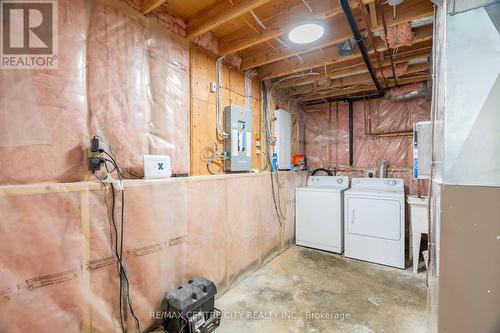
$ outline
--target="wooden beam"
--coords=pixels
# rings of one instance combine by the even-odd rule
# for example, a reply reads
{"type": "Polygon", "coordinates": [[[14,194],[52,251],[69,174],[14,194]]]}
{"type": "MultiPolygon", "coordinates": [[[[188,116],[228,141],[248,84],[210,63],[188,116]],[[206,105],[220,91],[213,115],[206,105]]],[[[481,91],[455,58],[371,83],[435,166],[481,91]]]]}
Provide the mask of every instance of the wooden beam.
{"type": "MultiPolygon", "coordinates": [[[[290,30],[298,21],[302,21],[312,19],[324,20],[335,16],[342,13],[338,0],[324,0],[311,3],[312,13],[305,8],[304,4],[300,3],[285,9],[262,21],[266,27],[264,31],[256,24],[254,28],[261,30],[260,34],[249,28],[243,28],[221,38],[219,42],[220,55],[225,55],[240,51],[281,36],[290,30]]],[[[357,0],[351,4],[353,8],[358,6],[357,0]]],[[[374,0],[361,0],[365,3],[373,3],[374,0]]]]}
{"type": "Polygon", "coordinates": [[[233,6],[226,0],[219,0],[213,6],[201,11],[193,17],[189,18],[188,19],[186,31],[186,37],[190,39],[212,30],[221,25],[250,11],[265,4],[271,0],[243,0],[238,2],[233,6]]]}
{"type": "Polygon", "coordinates": [[[371,29],[372,31],[377,29],[378,25],[377,15],[376,6],[375,2],[371,2],[368,7],[369,7],[370,19],[371,25],[371,29]]]}
{"type": "MultiPolygon", "coordinates": [[[[317,51],[308,53],[301,55],[301,60],[287,59],[260,67],[259,70],[259,75],[268,79],[289,75],[295,73],[335,64],[339,62],[356,58],[357,59],[361,59],[361,55],[357,47],[351,56],[339,57],[337,46],[330,46],[330,47],[323,49],[322,52],[317,51]]],[[[432,40],[433,33],[432,29],[432,25],[427,25],[415,29],[414,45],[432,40]]],[[[380,52],[388,50],[386,43],[379,38],[376,38],[377,50],[380,52]]],[[[374,53],[373,49],[369,50],[369,55],[374,53]]],[[[402,49],[403,47],[398,48],[402,49]]]]}
{"type": "MultiPolygon", "coordinates": [[[[275,49],[263,48],[245,55],[241,68],[243,70],[258,67],[292,57],[316,50],[323,49],[341,42],[352,37],[352,33],[344,17],[339,15],[329,20],[325,34],[318,42],[306,46],[285,48],[285,46],[279,46],[275,49]]],[[[396,19],[388,21],[386,26],[390,27],[417,19],[433,15],[433,4],[427,0],[407,0],[398,6],[398,15],[396,19]]],[[[383,10],[388,18],[392,15],[392,6],[385,6],[383,10]]]]}
{"type": "Polygon", "coordinates": [[[144,15],[148,14],[148,13],[162,5],[162,4],[166,2],[166,0],[142,0],[141,3],[141,13],[144,15]]]}

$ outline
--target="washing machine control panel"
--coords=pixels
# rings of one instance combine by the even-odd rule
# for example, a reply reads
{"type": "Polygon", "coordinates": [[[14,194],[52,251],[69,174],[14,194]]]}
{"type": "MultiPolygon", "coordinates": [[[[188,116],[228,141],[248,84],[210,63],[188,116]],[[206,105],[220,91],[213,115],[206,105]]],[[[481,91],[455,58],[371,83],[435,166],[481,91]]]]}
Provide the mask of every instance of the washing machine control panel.
{"type": "Polygon", "coordinates": [[[338,188],[347,188],[349,185],[349,180],[347,176],[310,176],[307,181],[307,186],[333,187],[338,188]]]}

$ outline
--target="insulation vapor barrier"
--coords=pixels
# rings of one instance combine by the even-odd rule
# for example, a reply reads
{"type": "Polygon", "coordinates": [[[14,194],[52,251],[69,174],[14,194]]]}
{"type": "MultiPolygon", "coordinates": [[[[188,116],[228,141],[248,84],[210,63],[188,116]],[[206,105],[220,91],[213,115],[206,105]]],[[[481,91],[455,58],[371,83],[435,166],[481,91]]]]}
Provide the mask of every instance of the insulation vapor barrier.
{"type": "MultiPolygon", "coordinates": [[[[0,175],[0,332],[120,332],[120,296],[117,260],[111,249],[113,241],[108,208],[104,199],[111,205],[110,184],[106,189],[86,170],[86,155],[90,137],[97,134],[109,146],[124,174],[143,172],[143,154],[163,154],[171,156],[173,173],[188,173],[190,165],[189,142],[189,44],[161,28],[154,18],[146,18],[120,1],[58,0],[59,68],[55,70],[0,70],[0,154],[3,158],[0,175]]],[[[280,195],[278,202],[283,218],[278,219],[274,204],[269,173],[227,176],[178,178],[156,181],[124,180],[124,260],[130,285],[130,299],[143,330],[151,324],[150,312],[159,311],[163,294],[197,274],[215,281],[221,293],[248,273],[279,253],[293,242],[294,232],[293,190],[305,183],[305,174],[283,173],[279,178],[280,195]]],[[[117,219],[121,219],[121,199],[117,198],[115,210],[117,219]]],[[[130,312],[127,319],[129,332],[135,328],[130,312]]]]}
{"type": "Polygon", "coordinates": [[[84,158],[90,135],[99,135],[111,146],[122,168],[139,172],[142,168],[142,154],[163,154],[171,156],[173,172],[178,173],[189,173],[189,47],[187,42],[159,27],[153,18],[147,19],[124,4],[112,1],[108,3],[80,0],[59,0],[58,4],[59,16],[59,68],[55,70],[2,70],[0,84],[0,155],[9,157],[0,172],[0,184],[22,184],[46,181],[78,181],[86,178],[84,158]],[[22,173],[16,166],[22,166],[22,173]]]}
{"type": "MultiPolygon", "coordinates": [[[[125,181],[124,256],[130,287],[131,302],[143,329],[152,324],[149,313],[159,311],[163,294],[194,276],[201,275],[216,282],[220,292],[224,292],[247,272],[257,268],[290,245],[294,236],[294,188],[303,185],[306,176],[295,173],[280,174],[280,207],[285,217],[283,227],[279,224],[273,203],[269,173],[249,175],[181,178],[147,183],[143,181],[125,181]]],[[[58,184],[50,194],[44,186],[39,186],[39,192],[30,195],[1,193],[0,204],[2,219],[0,226],[0,250],[3,255],[0,260],[0,332],[78,332],[87,327],[94,332],[120,332],[119,305],[119,284],[116,259],[110,250],[110,230],[102,187],[96,183],[83,183],[75,185],[58,184]]],[[[133,328],[133,321],[129,314],[129,328],[133,328]]]]}
{"type": "Polygon", "coordinates": [[[299,124],[303,127],[301,139],[304,143],[304,150],[309,168],[330,167],[335,168],[339,174],[363,177],[365,169],[378,169],[382,160],[389,160],[389,171],[387,177],[398,178],[403,178],[409,194],[424,193],[427,187],[423,181],[412,180],[412,152],[413,147],[411,133],[413,129],[412,124],[415,122],[428,120],[430,116],[430,102],[423,98],[416,98],[398,102],[388,99],[376,99],[364,101],[354,102],[353,107],[353,165],[349,167],[349,132],[348,105],[344,103],[335,103],[318,105],[306,107],[303,113],[298,111],[299,124]]]}

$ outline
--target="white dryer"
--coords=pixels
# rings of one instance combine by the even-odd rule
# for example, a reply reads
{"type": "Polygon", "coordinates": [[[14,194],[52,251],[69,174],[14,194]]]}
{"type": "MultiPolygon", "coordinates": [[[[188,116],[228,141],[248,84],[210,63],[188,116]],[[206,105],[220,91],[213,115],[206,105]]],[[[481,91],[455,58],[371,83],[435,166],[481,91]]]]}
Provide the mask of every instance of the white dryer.
{"type": "Polygon", "coordinates": [[[345,215],[344,219],[345,235],[345,256],[348,257],[405,269],[405,206],[404,183],[403,179],[379,178],[353,178],[351,188],[345,192],[345,215]]]}
{"type": "Polygon", "coordinates": [[[296,244],[303,246],[339,253],[343,253],[343,192],[349,187],[349,181],[347,176],[312,176],[308,178],[307,186],[296,189],[296,244]]]}

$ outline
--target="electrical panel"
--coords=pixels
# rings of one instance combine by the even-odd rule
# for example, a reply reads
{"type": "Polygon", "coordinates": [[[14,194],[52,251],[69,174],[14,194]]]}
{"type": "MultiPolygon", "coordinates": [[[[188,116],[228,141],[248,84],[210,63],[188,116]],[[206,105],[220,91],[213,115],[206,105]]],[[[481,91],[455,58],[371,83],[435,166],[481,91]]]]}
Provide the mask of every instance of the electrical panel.
{"type": "Polygon", "coordinates": [[[423,121],[414,123],[413,138],[413,179],[427,179],[430,177],[431,163],[431,144],[432,126],[430,121],[423,121]]]}
{"type": "Polygon", "coordinates": [[[224,108],[224,122],[225,130],[230,136],[224,140],[225,151],[229,158],[225,160],[224,164],[226,172],[241,172],[250,171],[252,167],[252,113],[250,109],[236,105],[231,105],[224,108]]]}
{"type": "Polygon", "coordinates": [[[274,152],[277,153],[278,165],[278,169],[283,170],[289,170],[292,162],[291,153],[291,113],[280,109],[274,111],[275,118],[274,129],[276,139],[276,143],[274,148],[274,152]]]}

